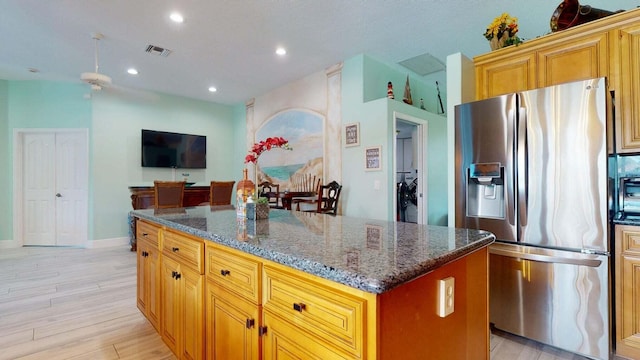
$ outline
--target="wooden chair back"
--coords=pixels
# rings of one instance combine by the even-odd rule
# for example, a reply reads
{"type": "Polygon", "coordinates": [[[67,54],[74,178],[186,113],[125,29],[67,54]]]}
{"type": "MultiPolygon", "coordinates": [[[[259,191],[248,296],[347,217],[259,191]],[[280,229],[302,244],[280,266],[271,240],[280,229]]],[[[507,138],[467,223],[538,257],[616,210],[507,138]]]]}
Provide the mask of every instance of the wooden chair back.
{"type": "Polygon", "coordinates": [[[210,185],[210,189],[209,202],[211,206],[220,205],[230,205],[232,197],[233,191],[233,187],[236,181],[211,181],[210,185]]]}
{"type": "Polygon", "coordinates": [[[299,174],[294,177],[293,182],[293,191],[302,192],[313,192],[317,191],[321,183],[321,178],[311,174],[299,174]]]}
{"type": "Polygon", "coordinates": [[[326,185],[320,185],[318,189],[317,208],[316,212],[320,213],[324,213],[336,215],[338,202],[341,191],[342,185],[338,184],[335,180],[326,185]]]}
{"type": "Polygon", "coordinates": [[[183,207],[184,190],[186,182],[184,181],[156,181],[154,183],[154,208],[158,209],[171,208],[179,208],[183,207]]]}
{"type": "Polygon", "coordinates": [[[271,183],[267,181],[265,181],[259,184],[259,196],[268,198],[269,203],[270,207],[278,208],[282,207],[279,204],[279,198],[277,195],[279,192],[280,185],[271,183]]]}

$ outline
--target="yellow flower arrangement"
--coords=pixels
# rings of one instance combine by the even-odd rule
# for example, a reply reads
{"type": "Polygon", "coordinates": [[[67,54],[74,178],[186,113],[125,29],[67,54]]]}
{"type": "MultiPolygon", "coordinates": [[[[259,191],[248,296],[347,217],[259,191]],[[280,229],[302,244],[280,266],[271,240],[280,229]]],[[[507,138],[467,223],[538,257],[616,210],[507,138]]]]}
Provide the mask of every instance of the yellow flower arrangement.
{"type": "Polygon", "coordinates": [[[484,34],[484,37],[491,42],[501,42],[501,46],[505,46],[522,43],[522,41],[516,34],[518,30],[517,18],[511,16],[507,13],[502,13],[500,16],[496,17],[493,21],[487,28],[484,34]]]}

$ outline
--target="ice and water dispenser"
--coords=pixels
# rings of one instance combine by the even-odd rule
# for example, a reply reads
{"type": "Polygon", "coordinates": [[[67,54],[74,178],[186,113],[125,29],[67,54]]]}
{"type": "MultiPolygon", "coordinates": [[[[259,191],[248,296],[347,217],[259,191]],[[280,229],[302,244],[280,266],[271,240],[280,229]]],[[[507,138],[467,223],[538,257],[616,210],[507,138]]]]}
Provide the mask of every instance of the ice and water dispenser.
{"type": "Polygon", "coordinates": [[[470,164],[467,176],[467,216],[471,217],[490,218],[505,219],[504,178],[504,168],[501,164],[497,163],[482,163],[470,164]]]}

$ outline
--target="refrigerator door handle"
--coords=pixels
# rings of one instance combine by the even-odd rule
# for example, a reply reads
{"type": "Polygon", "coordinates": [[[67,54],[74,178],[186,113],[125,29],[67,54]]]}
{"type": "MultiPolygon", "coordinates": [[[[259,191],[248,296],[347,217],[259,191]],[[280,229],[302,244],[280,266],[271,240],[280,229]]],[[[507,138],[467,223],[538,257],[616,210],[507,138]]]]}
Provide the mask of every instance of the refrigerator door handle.
{"type": "Polygon", "coordinates": [[[567,264],[574,265],[592,267],[599,267],[603,262],[593,255],[575,254],[575,256],[563,256],[549,252],[545,253],[544,249],[523,249],[519,246],[507,245],[497,243],[490,246],[489,249],[490,254],[492,254],[526,260],[530,260],[539,262],[567,264]]]}
{"type": "Polygon", "coordinates": [[[526,108],[521,106],[518,109],[518,125],[516,130],[518,134],[517,151],[517,169],[518,174],[517,181],[517,187],[518,191],[517,196],[517,202],[519,222],[519,226],[527,226],[527,206],[528,184],[528,144],[526,108]]]}
{"type": "MultiPolygon", "coordinates": [[[[506,173],[507,181],[505,181],[507,193],[506,207],[507,219],[510,225],[515,225],[515,208],[516,180],[517,176],[515,163],[515,159],[517,148],[516,149],[517,144],[515,140],[515,136],[507,136],[507,148],[512,150],[507,153],[507,161],[506,168],[512,170],[506,173]]],[[[511,119],[516,119],[516,113],[515,97],[511,100],[515,102],[511,105],[514,107],[509,110],[508,117],[511,119]]],[[[515,126],[508,130],[514,134],[515,134],[515,126]]]]}

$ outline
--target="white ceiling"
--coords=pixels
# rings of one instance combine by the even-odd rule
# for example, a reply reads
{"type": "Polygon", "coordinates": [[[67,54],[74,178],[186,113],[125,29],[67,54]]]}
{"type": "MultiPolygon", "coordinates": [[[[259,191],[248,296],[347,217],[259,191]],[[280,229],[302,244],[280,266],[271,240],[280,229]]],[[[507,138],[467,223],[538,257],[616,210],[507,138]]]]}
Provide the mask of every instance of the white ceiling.
{"type": "MultiPolygon", "coordinates": [[[[489,45],[482,35],[487,25],[503,11],[519,18],[520,36],[529,39],[548,33],[550,19],[561,0],[238,0],[0,0],[0,79],[20,80],[38,79],[80,82],[80,73],[94,71],[94,43],[90,33],[99,32],[106,36],[100,43],[100,72],[111,77],[115,88],[150,90],[225,104],[237,104],[359,54],[367,54],[384,62],[393,64],[428,52],[444,63],[448,54],[460,52],[470,57],[489,51],[489,45]],[[149,44],[171,49],[173,53],[165,58],[145,53],[149,44]],[[186,17],[183,24],[172,23],[167,17],[171,11],[180,11],[186,17]],[[285,46],[289,53],[281,59],[274,54],[276,46],[285,46]],[[126,70],[133,66],[141,72],[136,76],[127,75],[126,70]],[[218,93],[208,93],[208,86],[218,87],[218,93]],[[28,68],[39,69],[38,73],[29,73],[28,68]]],[[[639,2],[628,0],[590,0],[583,4],[610,11],[635,8],[639,2]]],[[[426,80],[445,81],[444,72],[426,75],[426,80]]]]}

